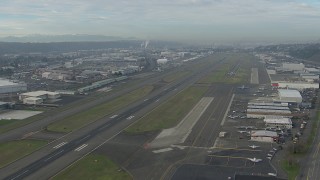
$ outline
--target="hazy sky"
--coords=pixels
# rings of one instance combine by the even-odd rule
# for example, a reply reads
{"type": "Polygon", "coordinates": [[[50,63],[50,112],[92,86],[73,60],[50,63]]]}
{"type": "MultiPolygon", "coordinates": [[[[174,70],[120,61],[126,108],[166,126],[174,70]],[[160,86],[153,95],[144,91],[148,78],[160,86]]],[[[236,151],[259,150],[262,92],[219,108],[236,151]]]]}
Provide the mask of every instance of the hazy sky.
{"type": "Polygon", "coordinates": [[[208,42],[213,41],[236,41],[289,40],[305,40],[320,39],[320,0],[203,0],[1,0],[0,11],[0,36],[38,34],[92,34],[131,37],[135,37],[145,39],[152,39],[198,41],[208,42]]]}

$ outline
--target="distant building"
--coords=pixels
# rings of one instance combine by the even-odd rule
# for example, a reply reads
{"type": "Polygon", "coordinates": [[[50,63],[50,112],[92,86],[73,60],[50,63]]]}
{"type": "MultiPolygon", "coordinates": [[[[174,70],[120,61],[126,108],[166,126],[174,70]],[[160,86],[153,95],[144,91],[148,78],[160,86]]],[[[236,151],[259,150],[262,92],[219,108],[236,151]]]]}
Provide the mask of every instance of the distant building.
{"type": "Polygon", "coordinates": [[[29,102],[34,101],[38,102],[41,100],[38,100],[39,98],[43,100],[41,101],[48,99],[56,99],[60,97],[60,94],[55,92],[43,91],[32,91],[34,92],[29,92],[20,94],[19,96],[19,100],[23,101],[24,103],[26,98],[27,99],[29,99],[25,102],[29,102]],[[27,98],[32,98],[30,99],[27,98]],[[38,99],[35,99],[36,98],[38,99]]]}
{"type": "Polygon", "coordinates": [[[264,120],[265,123],[267,127],[282,128],[291,129],[292,127],[292,122],[290,118],[283,117],[279,116],[267,116],[264,120]]]}
{"type": "Polygon", "coordinates": [[[28,98],[24,98],[23,101],[24,104],[31,104],[35,105],[43,103],[43,99],[42,98],[34,97],[26,97],[28,98]]]}
{"type": "Polygon", "coordinates": [[[41,76],[43,77],[41,78],[44,78],[52,80],[60,80],[62,81],[67,80],[71,80],[73,77],[73,73],[69,71],[59,70],[47,70],[43,72],[42,72],[41,76]]]}
{"type": "Polygon", "coordinates": [[[282,64],[282,68],[283,70],[294,71],[303,71],[305,69],[305,65],[302,63],[297,64],[299,63],[284,63],[282,64]]]}
{"type": "Polygon", "coordinates": [[[248,104],[247,113],[247,117],[250,118],[265,118],[272,115],[275,116],[279,116],[292,117],[291,112],[288,106],[288,103],[283,103],[265,102],[249,102],[248,104]]]}
{"type": "Polygon", "coordinates": [[[308,74],[309,73],[320,75],[320,69],[312,68],[305,68],[305,70],[308,74]]]}
{"type": "Polygon", "coordinates": [[[158,59],[157,62],[158,65],[166,64],[168,61],[169,60],[164,58],[162,59],[158,59]]]}
{"type": "Polygon", "coordinates": [[[251,139],[252,141],[267,142],[273,142],[277,141],[278,137],[278,134],[276,132],[272,131],[260,130],[256,130],[258,131],[252,131],[251,135],[251,139]]]}
{"type": "Polygon", "coordinates": [[[271,85],[274,87],[281,88],[287,88],[300,90],[309,89],[319,89],[319,83],[315,83],[301,82],[275,82],[273,81],[271,85]]]}
{"type": "Polygon", "coordinates": [[[10,81],[6,79],[1,79],[0,77],[0,94],[9,93],[22,92],[27,90],[27,85],[24,83],[15,83],[10,81]]]}
{"type": "Polygon", "coordinates": [[[319,75],[315,74],[307,73],[301,73],[300,76],[301,78],[309,82],[312,82],[316,80],[319,80],[319,75]]]}
{"type": "Polygon", "coordinates": [[[281,102],[296,103],[301,103],[302,101],[302,97],[299,91],[295,90],[282,89],[278,89],[278,92],[279,98],[281,102]]]}

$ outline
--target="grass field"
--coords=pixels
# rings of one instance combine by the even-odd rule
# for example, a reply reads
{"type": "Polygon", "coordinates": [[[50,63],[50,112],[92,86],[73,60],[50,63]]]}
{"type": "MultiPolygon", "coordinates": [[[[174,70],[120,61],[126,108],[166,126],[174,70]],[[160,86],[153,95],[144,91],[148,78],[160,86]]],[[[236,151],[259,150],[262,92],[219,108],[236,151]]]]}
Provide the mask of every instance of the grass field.
{"type": "Polygon", "coordinates": [[[216,70],[210,73],[205,77],[199,80],[198,83],[210,84],[211,83],[227,83],[231,84],[238,83],[245,83],[249,80],[251,72],[251,69],[250,62],[256,58],[252,55],[240,53],[232,53],[234,54],[229,54],[225,55],[224,59],[223,64],[216,68],[216,70]],[[235,76],[228,76],[227,73],[231,70],[233,66],[237,65],[238,64],[239,64],[239,68],[236,73],[235,76]]]}
{"type": "Polygon", "coordinates": [[[63,171],[52,179],[57,180],[67,180],[71,179],[84,180],[94,179],[101,180],[130,180],[132,179],[130,175],[128,174],[123,170],[119,170],[120,168],[113,162],[105,156],[101,155],[88,155],[70,167],[63,171]]]}
{"type": "Polygon", "coordinates": [[[69,132],[77,129],[87,124],[95,121],[120,109],[130,104],[148,94],[153,90],[153,86],[145,86],[145,87],[138,89],[127,94],[119,97],[113,100],[100,105],[94,107],[82,112],[68,117],[59,121],[52,123],[46,128],[50,131],[65,132],[69,132]]]}
{"type": "Polygon", "coordinates": [[[189,71],[178,71],[180,72],[173,73],[168,75],[163,78],[163,81],[169,83],[177,80],[183,77],[190,75],[192,73],[189,71]]]}
{"type": "Polygon", "coordinates": [[[116,92],[120,90],[129,86],[131,86],[138,83],[142,81],[143,80],[130,80],[130,82],[126,83],[120,83],[116,84],[116,86],[112,88],[112,90],[108,92],[98,92],[90,93],[90,95],[85,98],[79,100],[61,107],[54,109],[45,109],[46,112],[37,115],[26,119],[12,122],[8,123],[3,123],[2,125],[0,120],[0,134],[4,133],[9,131],[26,125],[31,123],[45,118],[49,116],[54,115],[58,113],[72,108],[76,106],[79,106],[88,102],[93,101],[100,98],[105,96],[113,92],[116,92]]]}
{"type": "Polygon", "coordinates": [[[0,120],[0,127],[3,126],[13,123],[17,122],[15,121],[20,121],[18,120],[9,120],[4,119],[0,120]]]}
{"type": "Polygon", "coordinates": [[[153,111],[142,118],[136,123],[125,130],[128,133],[143,133],[143,132],[159,130],[172,127],[176,125],[192,108],[202,97],[207,90],[207,87],[190,87],[177,95],[171,98],[166,102],[162,104],[157,108],[153,111]]]}
{"type": "Polygon", "coordinates": [[[288,176],[288,180],[295,180],[297,176],[299,173],[300,167],[298,163],[294,163],[296,162],[290,164],[288,161],[289,160],[284,160],[280,163],[282,163],[281,165],[282,167],[286,172],[288,176]]]}
{"type": "Polygon", "coordinates": [[[48,143],[47,141],[33,140],[21,140],[17,141],[13,141],[4,143],[0,143],[0,168],[12,162],[29,154],[43,146],[47,144],[48,143]]]}

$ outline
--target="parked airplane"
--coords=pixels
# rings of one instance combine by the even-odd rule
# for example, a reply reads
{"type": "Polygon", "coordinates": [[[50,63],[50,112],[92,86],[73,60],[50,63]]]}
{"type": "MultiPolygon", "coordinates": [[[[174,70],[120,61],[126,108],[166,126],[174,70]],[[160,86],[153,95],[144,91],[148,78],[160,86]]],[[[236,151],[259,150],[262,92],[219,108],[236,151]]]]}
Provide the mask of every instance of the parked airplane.
{"type": "Polygon", "coordinates": [[[274,155],[270,154],[267,154],[268,157],[272,157],[274,155]]]}
{"type": "Polygon", "coordinates": [[[270,160],[273,158],[271,157],[266,157],[270,160]]]}
{"type": "Polygon", "coordinates": [[[268,173],[269,176],[277,176],[277,174],[273,173],[268,173]]]}
{"type": "Polygon", "coordinates": [[[241,86],[237,88],[239,89],[243,89],[241,90],[248,89],[250,88],[248,87],[247,87],[244,85],[241,86]]]}
{"type": "Polygon", "coordinates": [[[260,146],[253,145],[249,146],[251,145],[248,146],[251,147],[253,149],[260,147],[260,146]]]}
{"type": "Polygon", "coordinates": [[[249,160],[253,162],[261,162],[262,160],[263,159],[258,159],[254,157],[255,158],[246,158],[249,160]]]}

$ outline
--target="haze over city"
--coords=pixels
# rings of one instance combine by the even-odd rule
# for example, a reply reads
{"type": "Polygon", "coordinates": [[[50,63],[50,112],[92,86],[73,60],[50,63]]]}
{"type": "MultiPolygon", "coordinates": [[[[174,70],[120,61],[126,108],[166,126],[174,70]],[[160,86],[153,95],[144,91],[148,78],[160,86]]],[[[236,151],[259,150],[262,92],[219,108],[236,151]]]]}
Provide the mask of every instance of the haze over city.
{"type": "Polygon", "coordinates": [[[202,43],[225,42],[259,42],[263,41],[280,43],[285,42],[298,42],[319,41],[320,23],[319,24],[320,13],[320,2],[315,0],[296,0],[292,1],[288,0],[247,0],[243,1],[235,0],[177,0],[173,1],[165,0],[160,1],[152,0],[137,0],[133,1],[129,0],[114,1],[108,0],[95,0],[91,1],[81,0],[56,1],[50,0],[30,0],[26,1],[18,0],[3,0],[0,9],[0,37],[13,36],[26,36],[34,34],[51,35],[77,34],[100,35],[123,37],[133,37],[139,39],[151,39],[177,41],[202,43]]]}

